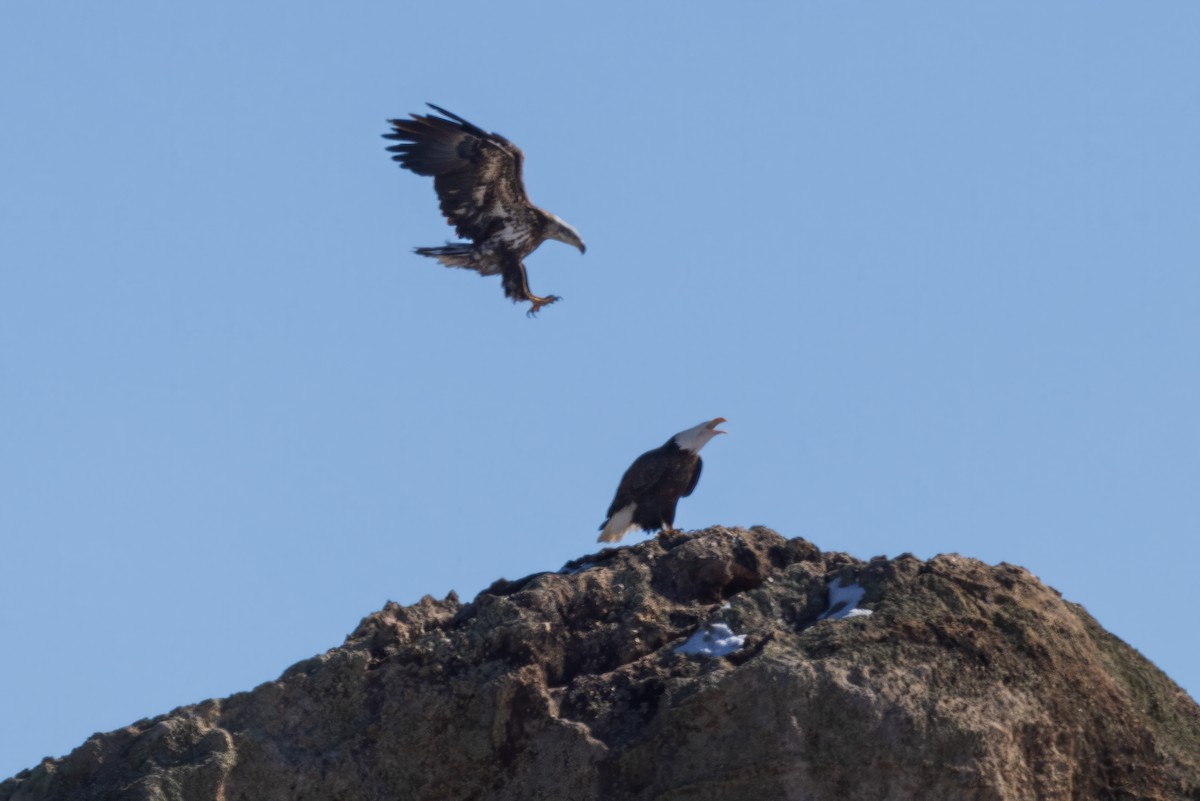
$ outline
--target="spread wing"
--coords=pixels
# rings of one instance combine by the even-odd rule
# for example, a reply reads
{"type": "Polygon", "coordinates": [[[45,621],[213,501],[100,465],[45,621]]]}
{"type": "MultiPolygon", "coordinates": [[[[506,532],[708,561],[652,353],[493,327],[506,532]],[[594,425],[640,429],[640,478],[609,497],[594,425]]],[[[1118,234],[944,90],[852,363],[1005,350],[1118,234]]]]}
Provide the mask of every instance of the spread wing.
{"type": "Polygon", "coordinates": [[[394,131],[383,136],[400,143],[387,148],[401,166],[423,176],[433,176],[442,212],[460,236],[475,241],[483,240],[504,225],[504,220],[518,220],[526,217],[531,205],[526,194],[522,177],[523,155],[520,149],[499,134],[487,132],[454,114],[429,103],[435,111],[445,116],[411,114],[411,119],[388,120],[394,131]]]}

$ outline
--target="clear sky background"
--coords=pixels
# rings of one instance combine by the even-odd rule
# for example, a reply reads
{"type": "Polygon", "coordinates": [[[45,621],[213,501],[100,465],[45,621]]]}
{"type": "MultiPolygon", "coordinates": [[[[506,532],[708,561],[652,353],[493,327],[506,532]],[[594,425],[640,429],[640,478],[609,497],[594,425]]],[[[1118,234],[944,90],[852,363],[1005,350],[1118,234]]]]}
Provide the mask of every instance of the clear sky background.
{"type": "Polygon", "coordinates": [[[856,556],[953,553],[1026,566],[1199,695],[1200,645],[1193,612],[1200,547],[1200,6],[1193,2],[917,3],[257,3],[114,3],[5,3],[0,13],[0,777],[69,751],[89,736],[202,699],[247,689],[332,646],[386,600],[475,593],[495,580],[554,568],[589,551],[620,475],[636,455],[708,417],[726,416],[729,435],[711,443],[698,492],[680,505],[679,526],[762,524],[856,556]],[[565,297],[532,321],[502,296],[499,281],[442,268],[410,251],[448,238],[430,181],[400,170],[384,150],[385,118],[420,110],[427,99],[507,136],[524,149],[530,197],[579,229],[588,254],[551,241],[528,260],[532,289],[565,297]]]}

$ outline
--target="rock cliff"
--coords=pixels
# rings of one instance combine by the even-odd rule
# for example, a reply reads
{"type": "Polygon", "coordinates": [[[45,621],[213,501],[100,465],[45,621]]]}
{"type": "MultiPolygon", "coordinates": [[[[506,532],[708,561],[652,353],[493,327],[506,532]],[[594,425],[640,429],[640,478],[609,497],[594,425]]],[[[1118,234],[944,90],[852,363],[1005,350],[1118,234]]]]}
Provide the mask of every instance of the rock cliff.
{"type": "Polygon", "coordinates": [[[63,759],[49,760],[0,784],[0,801],[127,799],[504,801],[857,799],[1066,800],[1200,799],[1200,708],[1159,670],[1023,568],[945,555],[924,562],[908,555],[862,561],[766,530],[714,528],[602,551],[552,572],[496,583],[469,603],[427,597],[409,608],[392,604],[364,619],[342,646],[300,663],[252,691],[187,707],[90,739],[63,759]]]}

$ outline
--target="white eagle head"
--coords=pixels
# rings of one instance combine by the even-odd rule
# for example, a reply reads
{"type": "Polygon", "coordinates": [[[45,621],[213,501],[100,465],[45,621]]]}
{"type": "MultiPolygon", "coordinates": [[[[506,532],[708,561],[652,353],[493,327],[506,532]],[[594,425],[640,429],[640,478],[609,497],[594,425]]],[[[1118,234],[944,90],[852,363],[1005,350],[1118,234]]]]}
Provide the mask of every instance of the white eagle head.
{"type": "Polygon", "coordinates": [[[545,233],[546,238],[557,240],[578,248],[581,254],[586,252],[586,247],[577,231],[570,225],[555,215],[546,212],[547,222],[545,233]]]}
{"type": "Polygon", "coordinates": [[[716,435],[728,433],[716,428],[720,424],[728,421],[724,418],[718,417],[676,434],[673,439],[676,445],[683,450],[690,450],[697,453],[716,435]]]}

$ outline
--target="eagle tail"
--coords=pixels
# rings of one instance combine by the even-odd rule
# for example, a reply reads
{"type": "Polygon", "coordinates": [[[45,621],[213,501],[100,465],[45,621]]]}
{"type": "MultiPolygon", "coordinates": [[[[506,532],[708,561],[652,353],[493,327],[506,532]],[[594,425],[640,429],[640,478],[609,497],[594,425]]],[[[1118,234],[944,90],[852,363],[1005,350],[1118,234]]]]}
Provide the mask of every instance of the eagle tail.
{"type": "Polygon", "coordinates": [[[628,531],[635,527],[633,519],[636,509],[636,503],[630,503],[615,513],[600,527],[601,531],[598,541],[603,542],[616,542],[623,538],[628,531]]]}
{"type": "Polygon", "coordinates": [[[463,243],[449,243],[445,246],[429,247],[419,247],[414,249],[414,253],[436,259],[445,266],[473,269],[478,267],[472,245],[463,243]]]}

